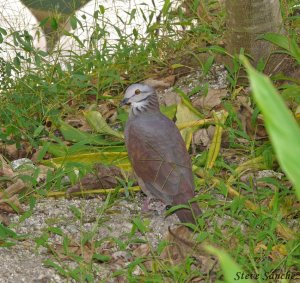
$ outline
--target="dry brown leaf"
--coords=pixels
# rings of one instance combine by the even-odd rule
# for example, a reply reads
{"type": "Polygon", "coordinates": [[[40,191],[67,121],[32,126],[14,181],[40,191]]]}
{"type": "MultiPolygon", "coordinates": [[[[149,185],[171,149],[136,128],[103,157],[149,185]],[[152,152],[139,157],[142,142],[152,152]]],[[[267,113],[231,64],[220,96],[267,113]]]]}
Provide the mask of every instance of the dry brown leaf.
{"type": "Polygon", "coordinates": [[[192,254],[193,252],[193,245],[194,247],[193,239],[193,235],[189,229],[187,227],[183,226],[179,226],[174,229],[171,230],[170,229],[165,238],[170,244],[165,248],[161,254],[161,258],[169,261],[173,264],[178,264],[183,261],[186,257],[187,256],[192,254]]]}
{"type": "Polygon", "coordinates": [[[206,149],[209,148],[209,144],[210,145],[214,134],[215,128],[216,127],[211,125],[207,128],[203,128],[196,131],[193,136],[193,143],[198,146],[200,146],[206,149]]]}
{"type": "Polygon", "coordinates": [[[262,251],[266,251],[268,249],[266,245],[265,245],[260,242],[255,246],[254,250],[255,254],[257,254],[261,252],[262,251]]]}
{"type": "Polygon", "coordinates": [[[7,213],[20,213],[24,212],[23,208],[22,208],[18,198],[17,195],[15,195],[8,199],[0,199],[0,211],[7,213]]]}
{"type": "Polygon", "coordinates": [[[122,178],[124,178],[120,169],[114,166],[107,167],[102,164],[95,164],[94,169],[94,173],[90,173],[81,179],[79,183],[69,188],[67,192],[70,193],[78,192],[83,190],[100,189],[105,189],[117,187],[118,183],[117,177],[122,178]]]}
{"type": "Polygon", "coordinates": [[[133,255],[137,257],[143,257],[147,256],[150,252],[150,246],[147,244],[143,244],[139,245],[133,252],[133,255]]]}
{"type": "Polygon", "coordinates": [[[201,110],[210,110],[217,106],[221,104],[222,97],[223,98],[227,96],[227,90],[225,89],[209,89],[207,95],[205,96],[203,95],[192,100],[192,105],[196,108],[200,109],[201,110]]]}
{"type": "Polygon", "coordinates": [[[46,179],[48,172],[49,171],[54,171],[54,168],[48,167],[49,166],[40,165],[38,167],[39,169],[39,173],[37,179],[36,179],[38,183],[44,182],[46,179]]]}
{"type": "MultiPolygon", "coordinates": [[[[208,254],[204,251],[203,247],[204,243],[201,244],[201,247],[194,239],[194,235],[186,226],[180,226],[176,228],[171,230],[170,230],[165,239],[170,242],[170,245],[165,248],[161,254],[161,258],[166,260],[173,264],[178,264],[183,262],[186,257],[191,256],[195,259],[195,268],[200,269],[203,274],[210,274],[212,270],[216,267],[217,263],[216,258],[208,254]]],[[[200,278],[195,278],[195,283],[200,278]]]]}
{"type": "Polygon", "coordinates": [[[88,242],[86,245],[82,246],[74,241],[71,241],[68,246],[66,254],[64,246],[60,244],[55,243],[57,244],[50,245],[50,250],[55,253],[58,258],[62,260],[66,260],[70,258],[72,254],[80,256],[84,259],[85,262],[90,262],[92,259],[94,252],[95,252],[93,247],[88,242]]]}
{"type": "Polygon", "coordinates": [[[166,89],[174,85],[175,81],[175,75],[169,75],[169,76],[162,78],[149,78],[141,82],[148,85],[156,89],[166,89]]]}
{"type": "Polygon", "coordinates": [[[19,151],[16,146],[16,144],[11,144],[9,145],[3,144],[1,142],[0,147],[0,152],[4,155],[8,157],[8,158],[13,160],[18,158],[19,156],[19,151]]]}
{"type": "Polygon", "coordinates": [[[180,103],[181,103],[181,99],[179,95],[176,93],[172,91],[168,91],[164,92],[159,92],[157,93],[160,104],[167,106],[176,105],[180,103]]]}
{"type": "Polygon", "coordinates": [[[10,224],[10,220],[8,216],[5,214],[0,214],[0,224],[1,222],[4,226],[8,226],[10,224]]]}
{"type": "Polygon", "coordinates": [[[20,179],[17,179],[14,183],[7,187],[4,191],[0,193],[0,198],[5,197],[5,198],[9,198],[18,193],[22,191],[26,186],[24,182],[20,179]]]}
{"type": "Polygon", "coordinates": [[[15,174],[12,169],[8,166],[2,166],[4,167],[0,168],[0,176],[5,177],[12,178],[16,175],[15,174]]]}
{"type": "Polygon", "coordinates": [[[250,137],[255,138],[259,138],[259,139],[267,137],[267,135],[266,131],[264,127],[264,123],[262,117],[260,116],[257,117],[255,125],[253,125],[252,120],[253,110],[250,105],[250,101],[248,97],[246,96],[238,96],[235,102],[235,108],[237,112],[238,116],[241,121],[243,128],[243,129],[250,137]]]}
{"type": "Polygon", "coordinates": [[[109,101],[105,101],[107,102],[98,105],[98,110],[101,114],[103,118],[107,121],[110,120],[114,121],[115,118],[113,117],[117,117],[117,109],[113,103],[109,101]]]}
{"type": "Polygon", "coordinates": [[[6,176],[10,178],[14,177],[15,175],[15,174],[8,163],[3,157],[4,156],[0,155],[0,176],[6,176]]]}

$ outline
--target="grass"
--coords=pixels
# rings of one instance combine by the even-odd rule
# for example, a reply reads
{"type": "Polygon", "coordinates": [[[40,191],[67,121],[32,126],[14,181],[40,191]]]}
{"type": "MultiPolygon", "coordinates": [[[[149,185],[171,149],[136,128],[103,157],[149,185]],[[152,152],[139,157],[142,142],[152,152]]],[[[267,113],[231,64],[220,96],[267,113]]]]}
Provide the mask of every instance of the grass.
{"type": "MultiPolygon", "coordinates": [[[[1,87],[0,138],[3,153],[10,162],[14,159],[7,154],[6,147],[15,145],[20,156],[31,158],[38,152],[31,176],[20,175],[30,189],[19,195],[20,202],[29,204],[30,209],[21,216],[22,221],[30,217],[39,198],[45,198],[49,195],[64,193],[69,186],[78,182],[78,178],[94,171],[92,165],[98,160],[107,165],[113,164],[125,170],[130,167],[121,133],[128,115],[121,109],[117,109],[115,118],[111,121],[101,112],[102,116],[96,115],[97,105],[107,106],[109,110],[117,108],[121,92],[130,84],[156,75],[160,78],[189,64],[186,56],[199,59],[202,52],[208,53],[205,63],[188,66],[193,70],[202,69],[204,75],[209,73],[216,53],[224,53],[222,47],[210,47],[220,45],[224,30],[224,12],[218,8],[216,1],[209,1],[206,7],[209,17],[201,18],[193,6],[188,16],[180,8],[172,14],[170,1],[165,1],[159,23],[151,13],[145,20],[148,29],[145,35],[136,30],[125,36],[117,28],[118,40],[111,42],[107,40],[105,26],[95,25],[91,36],[85,41],[81,41],[72,30],[67,34],[84,47],[81,54],[71,53],[67,60],[61,59],[62,49],[51,55],[36,49],[28,32],[10,32],[0,29],[3,38],[2,47],[12,39],[16,50],[13,60],[2,62],[2,72],[5,79],[1,87]],[[41,164],[54,167],[47,172],[43,183],[39,183],[33,178],[39,174],[41,164]],[[67,123],[75,117],[76,122],[88,124],[89,132],[67,123]],[[66,175],[70,183],[62,182],[66,175]]],[[[129,282],[188,282],[197,277],[203,278],[207,282],[233,282],[233,277],[242,276],[262,282],[272,281],[276,275],[299,272],[300,245],[299,240],[299,203],[289,181],[282,173],[282,169],[290,173],[289,161],[278,157],[279,167],[275,157],[285,145],[273,148],[269,140],[257,140],[245,129],[235,102],[237,95],[245,91],[244,86],[237,81],[243,65],[238,57],[232,57],[233,67],[227,67],[229,90],[232,95],[224,101],[224,109],[228,114],[221,123],[227,137],[225,145],[221,145],[225,136],[215,135],[213,144],[209,150],[201,152],[196,147],[196,154],[192,155],[199,202],[205,212],[198,220],[196,246],[210,244],[209,252],[219,258],[221,267],[217,267],[214,274],[202,272],[195,257],[187,257],[177,264],[171,264],[162,254],[167,240],[161,240],[156,248],[146,255],[132,256],[134,249],[128,249],[129,244],[145,243],[151,230],[149,222],[137,215],[132,220],[132,231],[121,238],[110,239],[115,248],[131,255],[129,264],[109,274],[110,279],[124,278],[129,282]],[[272,170],[272,174],[259,176],[259,172],[266,169],[272,170]]],[[[112,263],[111,255],[101,253],[101,248],[106,239],[99,239],[96,232],[104,226],[105,215],[124,195],[118,191],[124,187],[126,198],[133,202],[134,196],[130,192],[134,182],[130,177],[119,181],[117,188],[108,194],[92,227],[80,233],[80,241],[76,243],[53,221],[35,241],[37,246],[45,246],[54,256],[44,264],[53,268],[64,277],[81,282],[95,282],[102,265],[106,267],[112,263]],[[57,234],[61,239],[60,248],[54,248],[50,239],[57,234]]],[[[0,242],[2,247],[16,244],[27,236],[15,234],[13,226],[7,227],[0,225],[0,242]]],[[[290,85],[278,87],[278,91],[292,106],[299,102],[299,82],[294,80],[290,85]]],[[[299,16],[289,16],[293,3],[282,2],[286,24],[291,34],[298,26],[299,16]]],[[[264,112],[259,102],[251,101],[251,106],[254,110],[250,119],[252,127],[257,131],[259,109],[264,112]]],[[[84,209],[72,206],[73,221],[79,221],[83,228],[84,209]]],[[[185,102],[184,113],[195,112],[187,95],[179,91],[185,102]]],[[[297,64],[299,61],[297,49],[289,49],[288,43],[282,46],[297,64]]],[[[104,15],[103,8],[94,14],[95,23],[102,22],[104,15]]],[[[270,35],[266,39],[276,44],[289,40],[270,35]]],[[[81,26],[81,18],[72,18],[72,27],[81,26]]],[[[296,151],[297,139],[288,152],[292,155],[296,151]]],[[[209,112],[207,118],[213,118],[216,125],[221,122],[209,112]]],[[[130,19],[134,19],[136,13],[132,9],[130,19]]],[[[5,186],[5,178],[1,177],[0,182],[5,186]]],[[[273,116],[265,122],[272,124],[273,116]]]]}

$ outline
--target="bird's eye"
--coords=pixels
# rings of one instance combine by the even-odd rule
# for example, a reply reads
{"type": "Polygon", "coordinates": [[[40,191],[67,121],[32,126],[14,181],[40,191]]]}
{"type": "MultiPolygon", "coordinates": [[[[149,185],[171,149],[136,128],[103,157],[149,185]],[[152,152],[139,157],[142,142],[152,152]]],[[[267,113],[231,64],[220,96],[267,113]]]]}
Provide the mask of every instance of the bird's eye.
{"type": "Polygon", "coordinates": [[[141,93],[140,89],[136,89],[135,91],[135,95],[137,95],[141,93]]]}

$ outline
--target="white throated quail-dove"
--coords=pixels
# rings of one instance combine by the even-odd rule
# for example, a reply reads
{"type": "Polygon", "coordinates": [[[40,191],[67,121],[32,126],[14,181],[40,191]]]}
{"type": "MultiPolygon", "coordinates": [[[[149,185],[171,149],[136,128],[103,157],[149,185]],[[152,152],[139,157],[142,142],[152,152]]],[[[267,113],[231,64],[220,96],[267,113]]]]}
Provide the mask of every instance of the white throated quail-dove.
{"type": "MultiPolygon", "coordinates": [[[[162,201],[167,205],[173,206],[182,204],[189,205],[188,201],[194,197],[194,186],[191,161],[184,142],[179,131],[172,120],[170,120],[160,112],[158,100],[154,89],[148,85],[140,84],[133,84],[126,89],[125,96],[120,105],[131,105],[129,117],[125,129],[125,141],[131,163],[137,177],[138,182],[141,188],[146,195],[154,197],[162,201]]],[[[177,209],[176,213],[181,222],[188,222],[195,223],[195,218],[201,214],[200,208],[196,202],[190,204],[191,209],[177,209]]]]}

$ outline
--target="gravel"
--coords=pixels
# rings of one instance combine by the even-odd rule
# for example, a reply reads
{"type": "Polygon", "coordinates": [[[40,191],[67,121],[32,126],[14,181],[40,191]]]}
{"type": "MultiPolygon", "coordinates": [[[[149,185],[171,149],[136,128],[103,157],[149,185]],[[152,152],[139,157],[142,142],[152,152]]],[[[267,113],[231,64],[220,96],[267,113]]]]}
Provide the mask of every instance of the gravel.
{"type": "MultiPolygon", "coordinates": [[[[103,214],[99,212],[104,203],[101,199],[94,198],[90,199],[40,199],[36,204],[30,217],[20,223],[20,216],[14,216],[11,220],[14,226],[13,230],[17,233],[27,235],[27,238],[23,241],[17,241],[16,245],[9,248],[0,248],[1,261],[0,276],[0,283],[3,282],[67,282],[65,278],[59,275],[55,269],[46,267],[44,263],[47,258],[56,262],[52,254],[45,247],[36,245],[35,239],[41,236],[50,227],[60,228],[65,236],[67,236],[75,242],[79,242],[83,232],[93,231],[95,228],[95,240],[99,240],[107,238],[114,238],[125,241],[132,230],[132,219],[140,216],[149,221],[149,232],[143,237],[140,233],[136,232],[136,236],[141,239],[146,239],[154,248],[169,228],[167,227],[179,221],[175,215],[164,218],[164,205],[158,201],[152,200],[150,204],[150,212],[141,214],[142,203],[144,198],[139,192],[134,200],[119,200],[103,214]],[[75,207],[81,211],[81,216],[79,220],[73,212],[75,207]],[[97,220],[105,222],[97,226],[97,220]]],[[[109,265],[105,266],[95,263],[98,273],[96,276],[97,280],[104,279],[111,271],[109,265]]],[[[123,268],[125,263],[130,261],[125,251],[121,251],[113,247],[110,252],[116,260],[120,258],[125,262],[119,268],[123,268]]],[[[63,237],[59,235],[51,233],[47,243],[54,244],[61,244],[63,237]]],[[[70,267],[75,268],[77,263],[67,262],[70,267]]],[[[119,267],[114,265],[114,269],[119,267]]]]}

